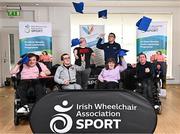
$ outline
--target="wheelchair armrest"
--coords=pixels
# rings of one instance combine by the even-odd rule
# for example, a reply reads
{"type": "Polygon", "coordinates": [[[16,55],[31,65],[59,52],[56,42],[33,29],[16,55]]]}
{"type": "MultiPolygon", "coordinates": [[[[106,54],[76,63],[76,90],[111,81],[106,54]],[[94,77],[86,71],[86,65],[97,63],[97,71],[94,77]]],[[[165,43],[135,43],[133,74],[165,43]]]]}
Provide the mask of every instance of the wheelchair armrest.
{"type": "Polygon", "coordinates": [[[18,83],[18,79],[14,76],[12,76],[11,79],[13,83],[14,89],[17,89],[18,83]]]}

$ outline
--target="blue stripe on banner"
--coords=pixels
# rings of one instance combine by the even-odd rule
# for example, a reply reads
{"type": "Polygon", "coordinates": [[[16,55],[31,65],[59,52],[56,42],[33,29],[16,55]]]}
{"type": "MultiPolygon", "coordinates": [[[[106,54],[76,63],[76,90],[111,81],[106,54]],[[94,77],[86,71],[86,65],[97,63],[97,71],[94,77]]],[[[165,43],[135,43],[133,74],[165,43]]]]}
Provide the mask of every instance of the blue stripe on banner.
{"type": "Polygon", "coordinates": [[[21,39],[19,40],[20,50],[20,55],[22,55],[26,53],[33,52],[42,51],[46,50],[50,52],[51,54],[52,52],[52,37],[46,36],[40,36],[36,37],[28,38],[21,39]]]}
{"type": "Polygon", "coordinates": [[[140,52],[150,51],[165,50],[164,52],[166,53],[167,47],[167,36],[159,35],[155,35],[157,36],[152,36],[141,38],[139,38],[136,40],[137,44],[137,54],[142,53],[140,52]]]}

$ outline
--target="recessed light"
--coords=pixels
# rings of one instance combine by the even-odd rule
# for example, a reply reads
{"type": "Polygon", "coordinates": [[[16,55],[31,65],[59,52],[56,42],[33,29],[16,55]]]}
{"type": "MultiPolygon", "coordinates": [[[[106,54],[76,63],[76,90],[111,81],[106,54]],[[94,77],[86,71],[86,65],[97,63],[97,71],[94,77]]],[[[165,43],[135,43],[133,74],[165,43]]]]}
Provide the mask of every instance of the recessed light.
{"type": "Polygon", "coordinates": [[[39,6],[39,4],[37,3],[34,5],[39,6]]]}

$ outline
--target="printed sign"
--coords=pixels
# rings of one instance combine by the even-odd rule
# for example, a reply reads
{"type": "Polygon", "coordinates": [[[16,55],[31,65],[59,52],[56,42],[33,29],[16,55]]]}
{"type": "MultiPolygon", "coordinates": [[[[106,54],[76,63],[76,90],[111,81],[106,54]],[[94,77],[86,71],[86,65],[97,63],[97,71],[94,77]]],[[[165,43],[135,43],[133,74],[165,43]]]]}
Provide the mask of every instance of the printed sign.
{"type": "Polygon", "coordinates": [[[128,92],[115,90],[99,91],[84,91],[80,90],[78,91],[59,91],[48,94],[35,104],[32,110],[30,118],[30,123],[33,133],[153,133],[155,129],[157,121],[157,117],[155,111],[151,105],[146,99],[139,95],[132,92],[128,92]]]}

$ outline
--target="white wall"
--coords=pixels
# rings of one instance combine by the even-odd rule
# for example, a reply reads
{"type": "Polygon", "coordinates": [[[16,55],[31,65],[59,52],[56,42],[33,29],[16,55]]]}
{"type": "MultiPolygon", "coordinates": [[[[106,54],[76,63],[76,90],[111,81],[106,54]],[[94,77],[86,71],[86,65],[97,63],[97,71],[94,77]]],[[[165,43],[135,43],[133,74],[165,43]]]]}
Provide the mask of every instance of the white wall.
{"type": "Polygon", "coordinates": [[[79,27],[79,25],[104,25],[105,29],[104,28],[106,34],[105,36],[105,40],[107,43],[107,39],[108,33],[112,32],[116,34],[116,42],[120,43],[121,47],[124,49],[130,50],[127,56],[125,56],[125,59],[127,63],[136,63],[137,58],[136,57],[136,34],[137,30],[136,23],[142,16],[146,15],[146,16],[151,18],[155,22],[167,22],[167,38],[168,36],[167,45],[167,64],[169,65],[167,71],[167,76],[168,78],[172,78],[172,14],[167,13],[153,14],[145,13],[147,14],[138,14],[140,13],[132,14],[128,13],[124,14],[120,13],[116,14],[112,14],[108,13],[108,19],[99,19],[96,14],[72,14],[71,17],[71,30],[73,30],[73,32],[71,32],[71,39],[76,38],[80,36],[79,27]]]}
{"type": "MultiPolygon", "coordinates": [[[[70,53],[70,38],[71,40],[70,33],[73,32],[70,28],[70,15],[75,12],[74,11],[72,7],[40,7],[36,8],[30,7],[24,7],[23,10],[34,10],[35,14],[34,19],[35,17],[35,21],[48,21],[52,23],[53,29],[53,54],[54,58],[53,63],[58,63],[60,60],[60,56],[63,52],[67,52],[70,53]]],[[[172,76],[175,78],[171,80],[168,80],[168,83],[179,83],[180,85],[180,59],[179,61],[180,54],[179,49],[180,51],[180,37],[179,39],[180,31],[179,25],[180,23],[180,8],[178,7],[99,7],[86,7],[86,12],[84,13],[97,13],[98,10],[104,9],[108,9],[109,13],[145,13],[143,14],[150,13],[168,13],[173,14],[173,31],[172,36],[173,42],[172,49],[172,58],[173,56],[172,65],[172,76]]]]}

